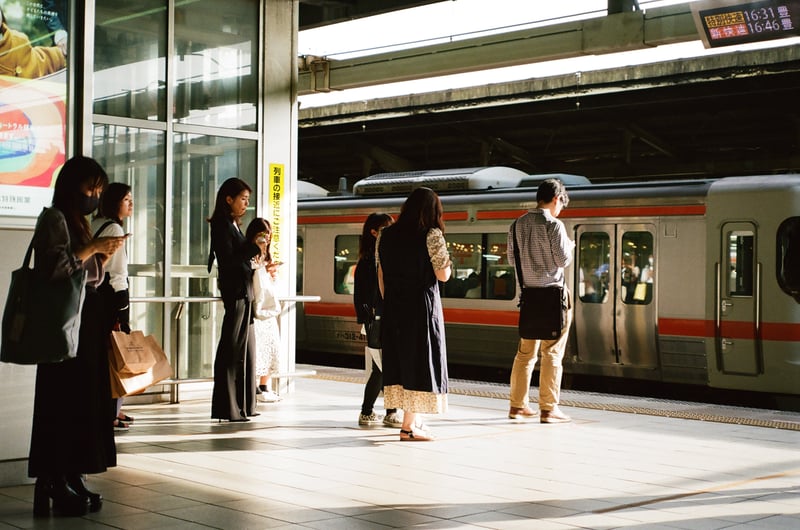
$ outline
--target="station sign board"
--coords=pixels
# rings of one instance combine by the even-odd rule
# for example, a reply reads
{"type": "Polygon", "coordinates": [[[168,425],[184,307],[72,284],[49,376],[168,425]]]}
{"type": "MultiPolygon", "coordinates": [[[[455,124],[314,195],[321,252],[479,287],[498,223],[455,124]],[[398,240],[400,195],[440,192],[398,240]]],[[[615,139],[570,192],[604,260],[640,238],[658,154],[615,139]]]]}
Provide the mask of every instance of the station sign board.
{"type": "Polygon", "coordinates": [[[709,48],[785,38],[800,35],[800,0],[768,0],[754,1],[732,0],[705,0],[691,3],[691,7],[696,26],[705,47],[709,48]]]}

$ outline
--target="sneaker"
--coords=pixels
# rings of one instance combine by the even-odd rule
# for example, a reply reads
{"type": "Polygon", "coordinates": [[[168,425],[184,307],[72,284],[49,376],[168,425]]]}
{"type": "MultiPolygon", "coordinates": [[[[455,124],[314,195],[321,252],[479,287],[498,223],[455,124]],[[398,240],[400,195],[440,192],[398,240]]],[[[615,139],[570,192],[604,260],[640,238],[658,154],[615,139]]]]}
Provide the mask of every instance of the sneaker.
{"type": "Polygon", "coordinates": [[[510,407],[508,418],[510,419],[529,419],[534,418],[538,416],[538,412],[533,410],[527,406],[522,408],[514,407],[510,407]]]}
{"type": "Polygon", "coordinates": [[[383,419],[383,425],[387,427],[394,428],[398,428],[402,427],[402,418],[396,413],[388,413],[383,419]]]}
{"type": "Polygon", "coordinates": [[[540,419],[540,423],[566,423],[571,422],[571,418],[567,415],[563,413],[560,409],[556,407],[552,410],[548,411],[542,411],[540,419]]]}
{"type": "Polygon", "coordinates": [[[373,412],[369,415],[359,414],[359,418],[358,423],[361,426],[374,426],[381,425],[384,420],[384,416],[373,412]]]}
{"type": "Polygon", "coordinates": [[[267,391],[263,391],[257,395],[257,399],[259,402],[270,403],[278,402],[282,400],[282,397],[273,391],[268,389],[267,391]]]}

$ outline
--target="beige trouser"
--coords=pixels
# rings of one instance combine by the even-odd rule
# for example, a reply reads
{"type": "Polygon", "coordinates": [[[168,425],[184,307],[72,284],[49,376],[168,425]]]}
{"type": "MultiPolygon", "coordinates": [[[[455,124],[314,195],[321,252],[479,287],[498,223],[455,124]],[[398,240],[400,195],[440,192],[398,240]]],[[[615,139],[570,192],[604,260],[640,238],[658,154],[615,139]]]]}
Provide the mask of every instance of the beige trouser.
{"type": "Polygon", "coordinates": [[[561,382],[563,371],[562,363],[573,315],[571,308],[567,313],[567,322],[561,336],[555,340],[520,339],[513,365],[510,380],[510,406],[517,408],[527,407],[529,403],[529,392],[532,374],[537,360],[537,353],[541,354],[539,390],[539,409],[545,411],[553,410],[559,404],[561,382]]]}

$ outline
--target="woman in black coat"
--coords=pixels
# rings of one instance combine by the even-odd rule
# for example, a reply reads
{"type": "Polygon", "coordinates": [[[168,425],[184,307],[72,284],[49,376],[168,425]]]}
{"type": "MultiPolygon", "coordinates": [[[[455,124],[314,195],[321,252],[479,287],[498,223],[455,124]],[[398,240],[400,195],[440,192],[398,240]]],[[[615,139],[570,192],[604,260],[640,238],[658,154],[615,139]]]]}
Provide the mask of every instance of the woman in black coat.
{"type": "Polygon", "coordinates": [[[256,356],[252,309],[253,292],[251,258],[261,253],[256,243],[247,242],[240,229],[241,218],[246,214],[251,191],[249,184],[238,178],[229,178],[221,186],[217,194],[215,209],[209,220],[211,231],[211,246],[209,260],[209,272],[215,256],[218,268],[218,284],[225,309],[220,338],[215,357],[211,418],[238,422],[249,421],[248,416],[256,416],[256,380],[255,376],[256,356]]]}
{"type": "Polygon", "coordinates": [[[87,216],[96,209],[100,194],[108,183],[107,175],[100,165],[91,158],[76,156],[65,163],[55,182],[52,208],[48,208],[40,215],[33,237],[36,276],[42,281],[68,277],[80,268],[86,271],[87,278],[82,309],[77,354],[75,358],[56,363],[40,364],[37,369],[28,475],[37,478],[34,495],[34,515],[49,516],[51,498],[54,512],[60,515],[81,516],[101,508],[102,497],[86,488],[82,474],[100,473],[116,465],[116,450],[111,419],[113,415],[107,353],[108,334],[103,330],[101,301],[96,289],[103,282],[105,261],[123,245],[126,236],[93,238],[87,216]]]}

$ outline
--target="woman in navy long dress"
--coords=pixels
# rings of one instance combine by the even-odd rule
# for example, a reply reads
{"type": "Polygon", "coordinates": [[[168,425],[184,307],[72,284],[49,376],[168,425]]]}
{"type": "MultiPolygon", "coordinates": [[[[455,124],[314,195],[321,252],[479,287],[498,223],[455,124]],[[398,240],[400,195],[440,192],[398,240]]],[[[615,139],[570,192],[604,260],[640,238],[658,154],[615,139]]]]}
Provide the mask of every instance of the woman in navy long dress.
{"type": "Polygon", "coordinates": [[[379,285],[384,299],[382,326],[384,404],[386,408],[401,408],[404,412],[400,441],[428,441],[434,438],[416,418],[418,413],[435,414],[446,412],[448,382],[444,322],[438,282],[450,279],[451,264],[444,237],[443,209],[438,196],[429,188],[422,187],[413,191],[404,204],[396,223],[383,229],[377,242],[378,274],[379,285]]]}
{"type": "Polygon", "coordinates": [[[218,190],[214,212],[209,220],[211,228],[211,250],[209,258],[209,272],[214,256],[218,266],[218,285],[224,305],[224,313],[221,334],[215,357],[211,417],[215,419],[234,421],[249,421],[248,416],[256,416],[256,385],[255,381],[256,347],[253,326],[252,302],[253,296],[251,258],[261,253],[258,246],[246,240],[239,227],[248,206],[251,189],[247,183],[238,178],[228,178],[218,190]]]}

